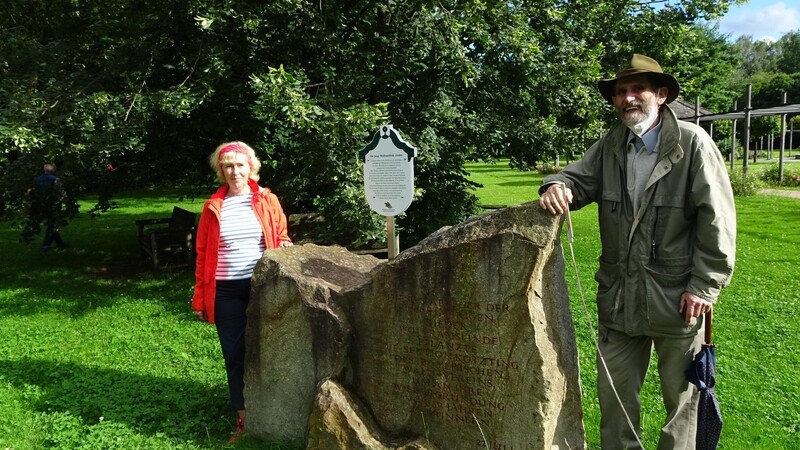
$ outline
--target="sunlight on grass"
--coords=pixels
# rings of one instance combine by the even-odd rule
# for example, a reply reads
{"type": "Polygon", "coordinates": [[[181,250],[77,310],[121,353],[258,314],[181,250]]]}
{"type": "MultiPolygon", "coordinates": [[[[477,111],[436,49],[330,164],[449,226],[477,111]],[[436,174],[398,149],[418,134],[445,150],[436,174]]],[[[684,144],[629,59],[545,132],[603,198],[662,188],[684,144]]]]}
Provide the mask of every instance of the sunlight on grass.
{"type": "Polygon", "coordinates": [[[479,205],[502,205],[506,206],[519,204],[538,198],[537,191],[543,175],[533,172],[523,172],[512,170],[508,167],[508,160],[501,160],[495,164],[475,162],[467,164],[465,168],[470,174],[470,180],[479,183],[482,187],[477,188],[475,192],[479,199],[479,205]]]}
{"type": "MultiPolygon", "coordinates": [[[[176,202],[165,197],[151,198],[140,195],[118,199],[119,208],[95,218],[82,214],[61,232],[70,246],[67,250],[43,255],[36,244],[20,244],[18,232],[0,223],[0,250],[7,255],[14,255],[14,264],[0,267],[0,448],[26,449],[209,449],[228,448],[227,440],[232,430],[233,414],[229,411],[224,369],[214,326],[198,322],[190,312],[193,277],[192,270],[167,270],[159,277],[154,277],[140,259],[136,239],[135,219],[168,215],[176,202]]],[[[246,439],[235,448],[291,449],[285,446],[246,439]]],[[[201,208],[202,201],[190,207],[201,208]]]]}
{"type": "MultiPolygon", "coordinates": [[[[736,199],[738,238],[737,265],[731,285],[723,291],[716,306],[714,340],[718,348],[718,382],[716,390],[722,406],[724,426],[720,448],[750,450],[754,448],[800,449],[800,379],[797,375],[800,364],[800,320],[796,313],[800,307],[800,199],[760,195],[736,199]]],[[[590,317],[584,313],[571,265],[567,264],[566,275],[578,343],[584,406],[583,410],[589,448],[599,449],[599,409],[596,398],[595,351],[587,320],[596,326],[596,284],[593,279],[600,250],[596,205],[591,205],[571,214],[576,236],[574,247],[590,317]]],[[[514,205],[537,199],[536,190],[543,176],[530,173],[512,175],[504,173],[510,171],[502,160],[497,164],[472,163],[466,167],[473,180],[485,185],[476,192],[482,204],[514,205]],[[509,181],[527,183],[514,188],[493,185],[509,181]]],[[[656,448],[664,409],[661,401],[655,356],[642,392],[642,418],[645,448],[656,448]]],[[[564,236],[561,244],[568,245],[564,236]]]]}
{"type": "MultiPolygon", "coordinates": [[[[168,216],[174,204],[198,212],[203,202],[178,203],[177,195],[161,192],[151,197],[139,192],[117,199],[119,208],[95,218],[82,214],[61,233],[71,248],[43,256],[36,242],[28,246],[18,241],[19,232],[0,223],[0,250],[10,263],[0,265],[0,449],[230,449],[226,442],[232,430],[223,365],[214,328],[196,321],[188,309],[194,280],[191,270],[167,270],[156,278],[140,260],[136,239],[135,219],[168,216]]],[[[800,305],[800,200],[770,196],[737,198],[739,237],[738,265],[731,286],[724,291],[717,306],[715,333],[719,362],[717,393],[722,403],[725,424],[720,449],[800,449],[800,380],[800,321],[796,313],[800,305]]],[[[584,416],[590,448],[599,448],[594,347],[586,320],[596,321],[594,274],[600,249],[595,205],[574,213],[575,250],[590,317],[584,314],[570,264],[566,274],[579,349],[584,416]]],[[[473,180],[484,185],[476,191],[482,205],[513,205],[535,200],[542,175],[511,171],[503,161],[495,165],[472,163],[467,168],[473,180]]],[[[655,448],[663,412],[656,373],[652,369],[642,393],[646,448],[655,448]]],[[[295,450],[298,446],[247,439],[235,448],[295,450]]]]}

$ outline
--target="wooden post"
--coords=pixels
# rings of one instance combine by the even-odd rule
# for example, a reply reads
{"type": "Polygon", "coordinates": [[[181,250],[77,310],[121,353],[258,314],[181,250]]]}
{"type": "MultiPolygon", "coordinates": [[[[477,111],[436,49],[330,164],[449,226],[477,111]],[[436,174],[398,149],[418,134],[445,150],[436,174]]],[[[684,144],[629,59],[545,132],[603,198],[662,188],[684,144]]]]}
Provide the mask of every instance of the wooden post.
{"type": "Polygon", "coordinates": [[[399,252],[399,236],[395,234],[394,223],[394,216],[387,216],[387,245],[388,259],[392,259],[396,257],[399,252]]]}
{"type": "Polygon", "coordinates": [[[743,140],[744,149],[743,152],[743,175],[747,175],[750,142],[750,120],[751,116],[752,84],[747,84],[747,95],[745,111],[745,124],[743,140]]]}
{"type": "MultiPolygon", "coordinates": [[[[731,169],[732,173],[734,169],[735,159],[736,137],[737,120],[735,118],[733,121],[732,127],[731,146],[730,163],[731,169]]],[[[733,110],[736,111],[738,107],[738,101],[735,100],[733,110]]]]}
{"type": "Polygon", "coordinates": [[[774,142],[774,134],[771,130],[768,137],[767,147],[768,147],[767,153],[768,157],[770,160],[773,158],[774,142]]]}
{"type": "MultiPolygon", "coordinates": [[[[784,178],[784,158],[785,148],[786,126],[786,114],[781,114],[781,140],[779,158],[779,182],[783,184],[784,178]]],[[[788,96],[787,92],[784,92],[783,99],[783,104],[786,105],[787,104],[788,96]]]]}
{"type": "Polygon", "coordinates": [[[699,126],[700,122],[699,116],[700,108],[700,100],[699,96],[696,96],[695,107],[695,125],[699,126]]]}

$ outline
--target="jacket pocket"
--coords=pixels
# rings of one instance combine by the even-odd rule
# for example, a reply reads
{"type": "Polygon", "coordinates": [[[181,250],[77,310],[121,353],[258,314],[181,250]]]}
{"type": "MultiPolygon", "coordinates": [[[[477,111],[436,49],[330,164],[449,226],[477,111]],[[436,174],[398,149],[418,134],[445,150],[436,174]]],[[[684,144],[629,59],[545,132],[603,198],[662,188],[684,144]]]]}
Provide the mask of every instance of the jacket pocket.
{"type": "Polygon", "coordinates": [[[618,193],[613,191],[603,191],[601,201],[599,204],[599,223],[602,252],[602,257],[600,258],[601,268],[603,263],[616,263],[621,257],[623,244],[627,238],[626,234],[627,226],[624,226],[623,209],[622,199],[618,193]]]}
{"type": "Polygon", "coordinates": [[[620,305],[616,304],[620,294],[621,284],[619,263],[616,261],[612,262],[602,257],[599,259],[599,269],[595,275],[595,279],[598,284],[597,298],[598,310],[598,315],[600,323],[613,323],[617,315],[620,305]]]}
{"type": "Polygon", "coordinates": [[[646,293],[647,319],[651,329],[672,334],[679,333],[688,327],[684,321],[680,309],[680,300],[687,287],[691,277],[691,265],[660,266],[650,265],[644,267],[645,271],[643,275],[646,293]]]}
{"type": "Polygon", "coordinates": [[[683,199],[679,196],[655,196],[653,200],[653,222],[650,231],[650,242],[651,250],[650,261],[655,271],[664,273],[671,274],[674,268],[680,265],[677,260],[692,252],[692,244],[694,240],[694,231],[693,222],[687,220],[683,199]]]}

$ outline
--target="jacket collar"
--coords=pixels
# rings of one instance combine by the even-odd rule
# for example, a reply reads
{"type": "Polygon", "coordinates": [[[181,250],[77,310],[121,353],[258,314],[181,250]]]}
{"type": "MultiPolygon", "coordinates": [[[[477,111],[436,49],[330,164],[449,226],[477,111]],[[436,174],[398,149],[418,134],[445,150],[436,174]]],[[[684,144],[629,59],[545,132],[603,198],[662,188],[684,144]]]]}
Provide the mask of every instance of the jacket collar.
{"type": "MultiPolygon", "coordinates": [[[[229,190],[229,186],[227,184],[223,184],[211,197],[211,199],[224,199],[227,194],[229,190]]],[[[260,193],[262,189],[255,180],[249,178],[248,182],[251,192],[255,194],[260,193]]],[[[263,189],[266,190],[266,188],[263,189]]]]}
{"type": "Polygon", "coordinates": [[[667,105],[662,106],[662,121],[663,125],[660,136],[659,159],[665,158],[675,151],[679,145],[681,134],[680,128],[678,124],[678,120],[673,110],[667,105]]]}
{"type": "MultiPolygon", "coordinates": [[[[678,124],[678,120],[673,110],[667,104],[661,107],[661,128],[658,148],[659,152],[659,161],[675,152],[681,153],[678,155],[672,155],[670,159],[678,158],[682,157],[683,152],[678,148],[681,133],[678,124]]],[[[629,133],[629,129],[619,120],[616,125],[608,133],[606,139],[606,146],[613,151],[616,158],[619,164],[623,166],[625,159],[625,153],[627,150],[627,141],[629,133]]]]}

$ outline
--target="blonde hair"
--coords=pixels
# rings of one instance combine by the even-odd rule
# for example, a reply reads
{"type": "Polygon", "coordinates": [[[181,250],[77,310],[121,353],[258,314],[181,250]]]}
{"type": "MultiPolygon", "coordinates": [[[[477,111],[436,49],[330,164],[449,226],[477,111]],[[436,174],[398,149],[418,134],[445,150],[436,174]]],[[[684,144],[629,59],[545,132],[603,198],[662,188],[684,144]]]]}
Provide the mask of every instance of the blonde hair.
{"type": "Polygon", "coordinates": [[[220,184],[225,184],[225,177],[222,168],[223,164],[234,160],[237,153],[243,154],[247,157],[250,168],[249,178],[258,182],[261,163],[254,151],[250,146],[240,141],[234,141],[221,144],[215,150],[209,157],[209,164],[214,171],[220,184]]]}

